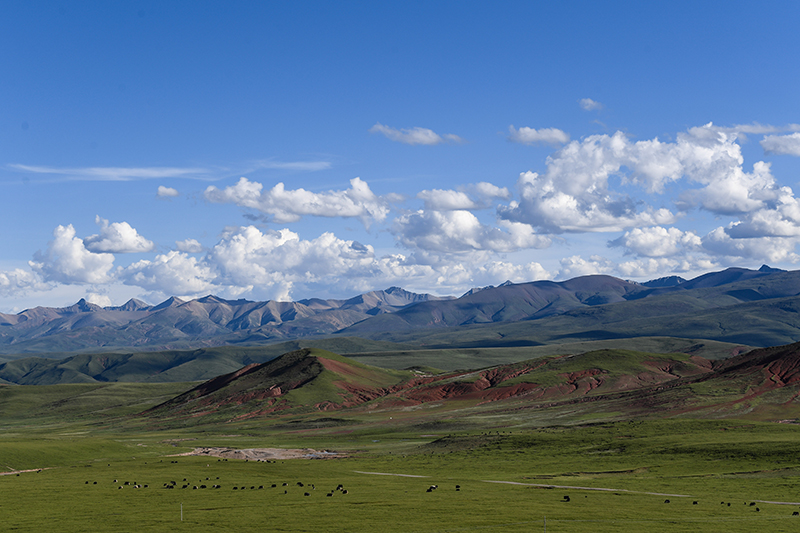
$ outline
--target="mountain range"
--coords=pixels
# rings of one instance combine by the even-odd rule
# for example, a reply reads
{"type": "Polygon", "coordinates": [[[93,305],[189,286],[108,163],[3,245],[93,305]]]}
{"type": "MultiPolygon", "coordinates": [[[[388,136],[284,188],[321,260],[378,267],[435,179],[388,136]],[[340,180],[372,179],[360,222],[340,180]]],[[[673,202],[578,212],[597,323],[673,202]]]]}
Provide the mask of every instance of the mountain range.
{"type": "Polygon", "coordinates": [[[383,313],[391,313],[420,302],[445,300],[450,299],[424,294],[415,294],[396,287],[385,290],[368,292],[347,300],[309,299],[298,302],[227,300],[211,295],[188,302],[174,296],[155,306],[133,299],[118,307],[101,307],[83,300],[66,308],[37,307],[14,314],[0,314],[0,354],[53,354],[120,349],[157,350],[240,344],[250,345],[331,334],[353,324],[383,313]]]}
{"type": "Polygon", "coordinates": [[[82,352],[184,350],[216,346],[260,346],[287,341],[342,336],[430,347],[476,347],[550,344],[576,340],[592,340],[649,336],[668,336],[717,340],[754,346],[773,346],[800,340],[800,271],[782,271],[764,266],[758,270],[731,268],[686,280],[674,277],[638,283],[603,275],[584,276],[561,282],[539,281],[472,290],[458,298],[416,294],[397,287],[366,293],[347,300],[308,299],[295,302],[226,300],[213,296],[187,301],[173,297],[153,307],[135,299],[117,307],[100,307],[82,300],[67,308],[38,307],[15,314],[0,314],[0,353],[5,360],[37,354],[58,358],[82,352]]]}

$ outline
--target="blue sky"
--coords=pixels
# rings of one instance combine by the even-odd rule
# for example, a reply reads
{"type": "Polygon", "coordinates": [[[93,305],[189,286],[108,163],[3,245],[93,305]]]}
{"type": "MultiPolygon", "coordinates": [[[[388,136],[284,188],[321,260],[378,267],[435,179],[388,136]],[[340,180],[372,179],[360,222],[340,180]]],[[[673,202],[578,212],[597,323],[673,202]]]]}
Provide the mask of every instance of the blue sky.
{"type": "Polygon", "coordinates": [[[497,5],[484,2],[131,2],[11,2],[3,4],[0,32],[0,312],[14,312],[37,305],[64,306],[84,297],[102,305],[120,305],[133,296],[155,304],[171,295],[194,297],[207,294],[259,300],[343,297],[396,285],[419,292],[460,294],[474,286],[602,273],[639,281],[674,274],[686,277],[729,266],[796,268],[800,235],[800,113],[798,74],[800,7],[796,2],[507,2],[497,5]]]}

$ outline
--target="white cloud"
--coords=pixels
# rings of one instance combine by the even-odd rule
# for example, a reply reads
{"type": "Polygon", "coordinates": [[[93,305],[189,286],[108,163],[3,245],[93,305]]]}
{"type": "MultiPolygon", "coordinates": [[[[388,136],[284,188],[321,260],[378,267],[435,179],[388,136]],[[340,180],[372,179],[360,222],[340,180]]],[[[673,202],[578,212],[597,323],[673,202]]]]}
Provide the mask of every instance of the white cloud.
{"type": "Polygon", "coordinates": [[[203,247],[200,242],[194,239],[187,239],[180,241],[176,241],[176,247],[178,251],[188,253],[198,253],[203,251],[203,247]]]}
{"type": "Polygon", "coordinates": [[[417,197],[425,202],[425,208],[429,210],[465,210],[478,209],[479,205],[468,196],[465,192],[450,190],[432,189],[434,190],[424,190],[417,194],[417,197]]]}
{"type": "Polygon", "coordinates": [[[532,262],[525,264],[518,264],[502,261],[494,261],[478,267],[472,274],[472,278],[476,286],[486,286],[496,284],[501,280],[506,280],[516,283],[520,283],[541,280],[552,279],[552,274],[545,269],[542,265],[536,262],[532,262]]]}
{"type": "Polygon", "coordinates": [[[627,232],[621,237],[608,244],[615,246],[624,246],[630,253],[651,258],[658,257],[669,257],[684,253],[688,250],[695,250],[701,246],[701,239],[693,232],[689,231],[685,232],[674,227],[666,228],[657,226],[646,228],[636,228],[627,232]]]}
{"type": "Polygon", "coordinates": [[[327,161],[277,161],[268,159],[255,162],[255,167],[263,169],[274,169],[312,172],[330,169],[332,166],[331,162],[327,161]]]}
{"type": "Polygon", "coordinates": [[[45,284],[41,282],[37,276],[31,272],[17,268],[10,271],[0,271],[0,295],[7,296],[13,296],[28,290],[43,290],[47,288],[45,284]]]}
{"type": "Polygon", "coordinates": [[[205,192],[205,199],[215,203],[232,203],[243,207],[252,208],[272,216],[276,222],[282,223],[298,221],[304,215],[328,217],[358,217],[367,228],[372,221],[383,222],[389,213],[388,200],[377,196],[371,191],[367,183],[359,178],[350,179],[351,188],[343,191],[331,191],[320,193],[309,192],[304,189],[286,190],[283,183],[279,183],[266,192],[262,192],[263,187],[262,183],[252,182],[243,177],[234,185],[221,190],[214,186],[209,186],[205,192]]]}
{"type": "Polygon", "coordinates": [[[43,254],[40,250],[34,254],[34,260],[29,262],[34,272],[40,274],[44,280],[69,284],[102,284],[112,281],[111,269],[113,268],[114,256],[109,253],[94,253],[86,249],[82,240],[75,236],[76,232],[72,225],[64,226],[59,225],[54,231],[54,239],[48,243],[47,249],[43,254]]]}
{"type": "Polygon", "coordinates": [[[487,182],[482,182],[465,187],[466,191],[444,190],[440,189],[424,190],[418,193],[417,197],[425,202],[425,209],[442,211],[449,210],[469,210],[484,209],[490,207],[492,200],[496,198],[508,199],[512,196],[506,187],[499,187],[487,182]]]}
{"type": "MultiPolygon", "coordinates": [[[[616,198],[607,190],[605,182],[600,188],[595,184],[588,184],[584,190],[578,190],[566,183],[554,183],[550,177],[531,172],[521,173],[518,183],[521,199],[499,208],[498,213],[501,217],[510,221],[525,223],[551,233],[576,232],[599,232],[620,231],[628,227],[670,224],[676,220],[676,216],[666,209],[648,209],[641,211],[637,210],[637,202],[627,197],[616,198]],[[558,190],[558,187],[568,188],[567,192],[558,190]]],[[[575,176],[575,182],[580,181],[580,176],[575,176]]]]}
{"type": "Polygon", "coordinates": [[[95,221],[100,227],[100,234],[87,237],[83,241],[87,250],[96,253],[138,253],[151,251],[155,247],[154,243],[139,235],[137,231],[126,222],[111,223],[107,220],[97,216],[95,221]]]}
{"type": "Polygon", "coordinates": [[[616,265],[615,269],[619,276],[627,278],[652,279],[678,273],[697,272],[705,272],[719,268],[719,264],[707,257],[701,255],[676,258],[660,257],[656,258],[650,257],[624,262],[616,265]]]}
{"type": "Polygon", "coordinates": [[[88,292],[85,297],[85,300],[90,303],[102,307],[107,307],[113,305],[111,298],[106,294],[99,293],[95,292],[88,292]]]}
{"type": "Polygon", "coordinates": [[[507,200],[511,198],[511,194],[508,188],[496,186],[487,182],[480,182],[472,186],[467,187],[474,189],[475,193],[481,198],[488,199],[501,198],[507,200]]]}
{"type": "Polygon", "coordinates": [[[799,237],[766,237],[744,238],[732,238],[724,227],[718,227],[702,239],[703,246],[710,254],[727,256],[733,259],[755,259],[759,261],[766,261],[771,263],[786,262],[796,263],[800,258],[795,252],[796,247],[800,241],[799,237]]]}
{"type": "Polygon", "coordinates": [[[164,186],[159,186],[157,192],[157,197],[177,197],[180,193],[176,189],[164,186]]]}
{"type": "MultiPolygon", "coordinates": [[[[494,260],[480,254],[470,256],[475,260],[466,261],[441,254],[392,254],[377,258],[373,247],[356,241],[340,239],[330,232],[306,241],[288,229],[263,232],[251,225],[225,231],[219,242],[201,258],[192,257],[183,252],[175,251],[159,255],[153,260],[139,261],[118,272],[122,282],[164,295],[173,295],[194,297],[209,293],[230,297],[288,300],[297,294],[304,296],[345,296],[381,287],[400,285],[410,290],[448,294],[459,294],[476,285],[498,284],[508,279],[519,282],[552,277],[539,263],[516,264],[494,260]]],[[[521,226],[512,229],[504,239],[525,238],[524,232],[531,228],[521,226]]]]}
{"type": "Polygon", "coordinates": [[[792,133],[794,134],[781,136],[775,135],[771,135],[765,136],[763,140],[759,142],[766,153],[770,153],[784,155],[800,156],[800,133],[792,133]]]}
{"type": "Polygon", "coordinates": [[[737,221],[729,225],[724,231],[733,238],[772,237],[789,237],[800,236],[800,201],[795,197],[791,188],[782,186],[778,191],[778,197],[764,208],[745,214],[737,221]]]}
{"type": "Polygon", "coordinates": [[[556,277],[558,279],[570,279],[575,277],[599,274],[613,275],[616,265],[611,261],[603,257],[594,255],[587,260],[577,255],[560,259],[560,269],[556,277]]]}
{"type": "Polygon", "coordinates": [[[603,105],[599,102],[593,100],[589,98],[583,98],[578,101],[581,108],[587,111],[598,110],[602,109],[603,105]]]}
{"type": "Polygon", "coordinates": [[[521,127],[516,130],[512,124],[509,128],[509,140],[519,143],[526,144],[538,144],[561,145],[569,142],[570,138],[569,134],[557,128],[542,128],[538,130],[528,127],[521,127]]]}
{"type": "Polygon", "coordinates": [[[342,240],[327,232],[312,240],[301,240],[297,234],[287,229],[263,233],[253,226],[247,226],[225,233],[222,240],[208,252],[206,259],[218,274],[216,282],[241,287],[280,285],[284,283],[340,283],[342,279],[367,276],[375,259],[373,248],[353,241],[342,240]]]}
{"type": "Polygon", "coordinates": [[[458,253],[479,251],[508,252],[529,248],[543,248],[550,245],[549,239],[535,233],[529,225],[503,221],[504,230],[482,224],[473,213],[465,210],[437,211],[420,211],[403,215],[395,220],[393,231],[401,243],[410,248],[416,248],[434,253],[458,253]]]}
{"type": "Polygon", "coordinates": [[[465,141],[458,136],[453,134],[448,134],[440,135],[431,130],[426,128],[416,127],[408,129],[397,129],[377,123],[369,130],[372,133],[379,133],[391,140],[411,145],[435,145],[445,143],[452,143],[457,144],[462,143],[465,141]]]}
{"type": "Polygon", "coordinates": [[[752,172],[745,172],[737,132],[707,124],[678,134],[676,143],[667,143],[654,139],[631,143],[621,131],[611,135],[594,135],[568,144],[547,159],[545,173],[528,172],[521,174],[518,184],[520,200],[498,209],[501,217],[526,223],[550,232],[601,231],[615,231],[633,227],[673,224],[678,218],[667,209],[648,206],[627,195],[615,194],[608,183],[611,176],[618,176],[622,182],[637,185],[652,194],[661,194],[668,183],[684,179],[691,185],[700,186],[683,190],[677,205],[681,210],[700,208],[719,215],[740,216],[771,207],[784,193],[772,175],[769,163],[755,162],[752,172]]]}
{"type": "Polygon", "coordinates": [[[93,167],[77,168],[40,166],[17,164],[12,164],[8,166],[13,169],[33,173],[67,176],[74,180],[97,181],[129,181],[149,179],[204,176],[208,174],[207,169],[199,168],[164,167],[93,167]]]}
{"type": "Polygon", "coordinates": [[[119,277],[125,284],[132,285],[167,295],[188,296],[197,296],[213,292],[217,287],[214,282],[214,272],[208,265],[184,253],[176,251],[171,251],[166,254],[159,254],[152,260],[142,260],[128,266],[121,272],[119,277]]]}
{"type": "Polygon", "coordinates": [[[744,172],[740,166],[727,168],[718,174],[709,176],[704,188],[686,190],[680,196],[682,208],[697,206],[716,214],[725,215],[740,215],[767,207],[772,201],[776,200],[780,192],[780,188],[772,176],[769,163],[756,162],[752,173],[744,172]]]}

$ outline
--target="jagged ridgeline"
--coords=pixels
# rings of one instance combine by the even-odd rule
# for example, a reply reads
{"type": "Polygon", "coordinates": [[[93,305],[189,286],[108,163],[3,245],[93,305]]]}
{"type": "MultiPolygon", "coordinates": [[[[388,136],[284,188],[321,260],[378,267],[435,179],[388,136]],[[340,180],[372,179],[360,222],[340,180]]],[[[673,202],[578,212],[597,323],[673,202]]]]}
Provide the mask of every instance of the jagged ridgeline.
{"type": "Polygon", "coordinates": [[[79,353],[184,350],[221,346],[260,346],[290,341],[348,337],[429,347],[504,347],[651,336],[676,336],[756,346],[774,346],[800,341],[800,324],[796,319],[800,306],[800,271],[784,272],[764,266],[758,270],[732,268],[686,280],[676,277],[638,283],[602,275],[585,276],[561,282],[538,281],[472,290],[458,298],[416,294],[397,287],[366,293],[347,300],[306,299],[295,302],[228,300],[211,296],[185,302],[175,297],[153,307],[133,299],[124,306],[103,308],[83,301],[66,308],[37,307],[12,315],[0,313],[0,362],[32,355],[62,358],[79,353]]]}

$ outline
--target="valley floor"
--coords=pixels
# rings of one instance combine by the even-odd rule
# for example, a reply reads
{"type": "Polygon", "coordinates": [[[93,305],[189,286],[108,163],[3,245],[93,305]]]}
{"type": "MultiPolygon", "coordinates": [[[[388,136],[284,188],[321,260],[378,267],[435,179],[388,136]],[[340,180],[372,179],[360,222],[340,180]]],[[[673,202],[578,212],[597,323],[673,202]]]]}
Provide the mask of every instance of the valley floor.
{"type": "Polygon", "coordinates": [[[534,428],[492,427],[439,431],[402,425],[276,431],[254,424],[235,427],[155,431],[98,425],[53,424],[48,428],[17,427],[0,435],[1,469],[18,471],[0,479],[0,511],[6,531],[114,531],[125,530],[152,531],[403,531],[541,531],[546,526],[549,531],[725,531],[796,531],[800,526],[800,490],[800,442],[795,425],[745,421],[651,420],[534,428]],[[286,451],[306,448],[347,452],[339,459],[238,459],[184,454],[203,448],[250,451],[266,444],[286,451]]]}

